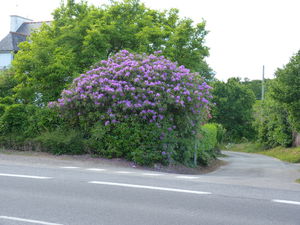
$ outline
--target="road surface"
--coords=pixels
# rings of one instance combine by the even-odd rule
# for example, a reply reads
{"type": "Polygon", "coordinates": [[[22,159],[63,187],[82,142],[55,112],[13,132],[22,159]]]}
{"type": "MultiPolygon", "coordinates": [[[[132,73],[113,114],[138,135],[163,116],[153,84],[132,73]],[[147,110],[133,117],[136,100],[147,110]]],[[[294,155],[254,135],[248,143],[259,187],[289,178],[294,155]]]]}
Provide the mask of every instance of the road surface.
{"type": "Polygon", "coordinates": [[[253,154],[225,152],[228,164],[211,173],[203,175],[192,175],[170,174],[125,167],[118,167],[76,160],[55,159],[44,157],[0,154],[0,225],[30,225],[34,224],[49,225],[272,225],[300,225],[300,185],[293,182],[296,178],[300,178],[300,165],[291,165],[269,157],[253,154]]]}

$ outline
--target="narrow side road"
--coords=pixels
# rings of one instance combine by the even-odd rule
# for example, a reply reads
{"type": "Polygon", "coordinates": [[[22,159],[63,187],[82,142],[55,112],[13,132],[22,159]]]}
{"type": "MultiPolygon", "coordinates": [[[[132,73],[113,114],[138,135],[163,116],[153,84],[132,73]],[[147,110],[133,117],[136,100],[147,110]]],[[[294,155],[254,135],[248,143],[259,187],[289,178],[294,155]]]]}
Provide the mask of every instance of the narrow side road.
{"type": "Polygon", "coordinates": [[[254,154],[225,151],[222,152],[227,156],[222,159],[228,162],[228,164],[213,172],[206,175],[207,179],[211,181],[234,184],[251,186],[256,187],[266,187],[276,189],[299,190],[300,185],[295,183],[295,180],[300,177],[300,164],[293,164],[284,162],[274,158],[258,154],[254,154]]]}

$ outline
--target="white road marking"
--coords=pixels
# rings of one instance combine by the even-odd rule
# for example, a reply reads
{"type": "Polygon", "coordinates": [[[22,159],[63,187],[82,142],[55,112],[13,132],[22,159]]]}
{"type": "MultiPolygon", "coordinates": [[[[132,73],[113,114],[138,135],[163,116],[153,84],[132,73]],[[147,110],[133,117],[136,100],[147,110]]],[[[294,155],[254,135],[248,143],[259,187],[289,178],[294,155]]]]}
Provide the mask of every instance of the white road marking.
{"type": "Polygon", "coordinates": [[[275,202],[287,204],[300,205],[300,202],[294,201],[284,200],[274,199],[271,201],[275,202]]]}
{"type": "Polygon", "coordinates": [[[196,179],[199,177],[189,176],[176,176],[176,178],[183,179],[196,179]]]}
{"type": "Polygon", "coordinates": [[[162,174],[154,173],[142,173],[142,175],[149,176],[162,176],[162,174]]]}
{"type": "Polygon", "coordinates": [[[28,175],[12,174],[8,174],[0,173],[0,176],[13,177],[24,178],[39,179],[52,179],[52,177],[35,176],[28,175]]]}
{"type": "Polygon", "coordinates": [[[43,225],[61,225],[63,224],[52,223],[41,221],[28,219],[13,217],[4,216],[0,216],[0,219],[11,220],[15,221],[19,221],[23,222],[36,224],[43,225]]]}
{"type": "Polygon", "coordinates": [[[68,166],[64,166],[66,167],[61,167],[59,168],[66,169],[78,169],[80,167],[68,166]]]}
{"type": "Polygon", "coordinates": [[[122,174],[130,174],[134,172],[124,171],[115,171],[115,173],[122,174]]]}
{"type": "Polygon", "coordinates": [[[98,171],[96,172],[106,171],[106,169],[94,168],[88,168],[85,170],[92,171],[98,171]]]}
{"type": "Polygon", "coordinates": [[[213,194],[210,192],[206,192],[189,190],[181,189],[169,188],[153,186],[137,185],[133,184],[119,183],[108,182],[96,181],[91,181],[87,183],[93,184],[108,185],[113,186],[117,186],[134,188],[145,189],[156,190],[173,192],[177,192],[195,194],[202,195],[206,195],[213,194]]]}

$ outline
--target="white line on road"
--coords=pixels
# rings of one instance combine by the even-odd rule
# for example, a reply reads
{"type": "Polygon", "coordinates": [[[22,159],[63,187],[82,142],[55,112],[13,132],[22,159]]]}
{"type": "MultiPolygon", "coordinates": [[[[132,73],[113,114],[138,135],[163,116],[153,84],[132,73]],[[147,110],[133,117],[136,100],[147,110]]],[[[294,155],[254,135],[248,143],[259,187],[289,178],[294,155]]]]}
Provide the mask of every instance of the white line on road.
{"type": "Polygon", "coordinates": [[[87,183],[94,184],[99,184],[104,185],[117,186],[134,188],[145,189],[156,190],[173,192],[177,192],[194,194],[203,195],[207,195],[212,194],[211,192],[207,192],[188,190],[183,189],[167,188],[163,187],[151,186],[138,185],[121,183],[106,182],[98,181],[91,181],[87,183]]]}
{"type": "Polygon", "coordinates": [[[142,173],[142,175],[149,176],[162,176],[162,174],[154,173],[142,173]]]}
{"type": "Polygon", "coordinates": [[[6,174],[0,173],[0,176],[13,177],[24,178],[39,179],[52,179],[52,177],[35,176],[27,175],[11,174],[6,174]]]}
{"type": "Polygon", "coordinates": [[[23,222],[36,224],[43,225],[61,225],[63,224],[52,223],[41,221],[28,219],[13,217],[4,216],[0,216],[0,219],[11,220],[15,221],[19,221],[23,222]]]}
{"type": "Polygon", "coordinates": [[[284,200],[274,199],[271,201],[275,202],[287,204],[300,205],[300,202],[294,201],[284,200]]]}
{"type": "Polygon", "coordinates": [[[122,174],[130,174],[134,172],[124,171],[115,171],[115,173],[122,174]]]}
{"type": "Polygon", "coordinates": [[[98,171],[96,172],[106,171],[106,169],[94,168],[88,168],[85,170],[92,171],[98,171]]]}
{"type": "Polygon", "coordinates": [[[80,167],[68,166],[63,166],[65,167],[61,167],[59,168],[66,169],[78,169],[80,167]]]}
{"type": "Polygon", "coordinates": [[[191,176],[176,176],[176,178],[183,179],[197,179],[197,177],[191,176]]]}

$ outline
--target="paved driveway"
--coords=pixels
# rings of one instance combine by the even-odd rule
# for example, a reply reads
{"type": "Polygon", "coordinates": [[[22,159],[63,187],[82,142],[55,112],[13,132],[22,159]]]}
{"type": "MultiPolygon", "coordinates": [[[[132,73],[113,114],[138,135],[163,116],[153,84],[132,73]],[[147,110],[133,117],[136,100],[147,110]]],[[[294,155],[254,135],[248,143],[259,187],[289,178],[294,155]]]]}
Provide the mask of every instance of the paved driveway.
{"type": "Polygon", "coordinates": [[[227,156],[222,159],[228,162],[228,164],[211,173],[207,174],[204,176],[207,181],[220,183],[235,184],[252,186],[257,187],[267,187],[274,188],[287,189],[300,190],[300,184],[296,184],[295,180],[300,178],[300,164],[294,164],[283,162],[277,159],[270,157],[258,154],[254,154],[225,151],[222,152],[227,156]]]}

